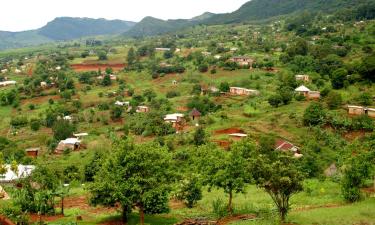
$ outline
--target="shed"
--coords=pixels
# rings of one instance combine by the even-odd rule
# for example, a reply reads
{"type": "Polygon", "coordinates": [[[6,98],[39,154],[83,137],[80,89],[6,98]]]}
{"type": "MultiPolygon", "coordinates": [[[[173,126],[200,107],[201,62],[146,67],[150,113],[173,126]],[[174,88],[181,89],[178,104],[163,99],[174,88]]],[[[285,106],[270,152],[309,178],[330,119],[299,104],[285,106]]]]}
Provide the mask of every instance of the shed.
{"type": "Polygon", "coordinates": [[[202,114],[200,113],[202,112],[199,112],[195,107],[190,113],[190,115],[194,121],[196,118],[198,119],[202,114]]]}
{"type": "Polygon", "coordinates": [[[295,89],[295,93],[296,92],[307,97],[308,97],[308,94],[311,90],[305,86],[303,85],[301,85],[301,86],[295,89]]]}
{"type": "Polygon", "coordinates": [[[295,158],[301,158],[303,156],[300,152],[300,148],[291,143],[285,140],[279,139],[278,139],[275,144],[275,151],[291,152],[293,153],[295,158]]]}
{"type": "Polygon", "coordinates": [[[11,165],[7,164],[6,166],[5,164],[6,173],[2,175],[0,175],[0,183],[7,183],[15,181],[30,176],[30,175],[35,168],[35,166],[31,165],[18,165],[18,171],[15,171],[17,172],[11,170],[11,165]]]}
{"type": "Polygon", "coordinates": [[[24,151],[26,151],[26,155],[33,158],[37,158],[38,155],[40,151],[40,148],[29,148],[24,151]]]}
{"type": "Polygon", "coordinates": [[[80,148],[81,142],[78,138],[67,138],[67,139],[60,141],[55,151],[57,153],[62,153],[67,149],[72,150],[72,151],[76,150],[80,148]]]}
{"type": "Polygon", "coordinates": [[[299,81],[309,82],[309,75],[296,75],[295,78],[298,82],[299,81]]]}
{"type": "Polygon", "coordinates": [[[145,106],[138,106],[136,110],[137,113],[146,113],[150,111],[149,107],[145,106]]]}
{"type": "Polygon", "coordinates": [[[365,114],[365,108],[361,106],[348,105],[348,111],[349,115],[361,115],[365,114]]]}
{"type": "Polygon", "coordinates": [[[246,95],[250,96],[251,95],[255,95],[253,96],[259,95],[259,91],[251,89],[249,89],[238,87],[230,87],[230,93],[234,95],[246,95]]]}

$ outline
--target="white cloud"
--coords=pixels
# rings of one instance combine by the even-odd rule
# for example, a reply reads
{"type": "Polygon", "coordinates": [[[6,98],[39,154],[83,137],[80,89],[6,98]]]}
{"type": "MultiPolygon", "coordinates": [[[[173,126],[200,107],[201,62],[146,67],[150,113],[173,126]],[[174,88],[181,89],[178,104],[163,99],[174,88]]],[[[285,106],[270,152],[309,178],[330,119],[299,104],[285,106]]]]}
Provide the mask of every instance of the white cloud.
{"type": "Polygon", "coordinates": [[[56,17],[66,16],[77,17],[103,18],[110,19],[118,19],[134,21],[139,21],[146,16],[151,16],[164,19],[190,18],[201,14],[207,11],[218,13],[232,12],[249,0],[104,0],[18,0],[2,0],[1,4],[0,23],[0,30],[16,31],[39,28],[56,17]]]}

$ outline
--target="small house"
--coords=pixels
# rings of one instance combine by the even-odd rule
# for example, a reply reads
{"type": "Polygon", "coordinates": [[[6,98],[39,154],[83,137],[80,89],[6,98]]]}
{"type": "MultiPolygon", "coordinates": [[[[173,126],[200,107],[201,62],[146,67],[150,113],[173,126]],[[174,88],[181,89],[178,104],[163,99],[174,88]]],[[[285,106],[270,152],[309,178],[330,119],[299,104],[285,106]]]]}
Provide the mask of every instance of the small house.
{"type": "Polygon", "coordinates": [[[43,81],[41,83],[40,81],[40,85],[42,88],[46,88],[48,86],[47,82],[43,81]]]}
{"type": "Polygon", "coordinates": [[[296,75],[295,78],[297,81],[309,82],[309,75],[296,75]]]}
{"type": "Polygon", "coordinates": [[[202,114],[195,108],[190,112],[190,116],[192,117],[192,120],[199,119],[200,118],[202,114]]]}
{"type": "Polygon", "coordinates": [[[295,158],[301,158],[303,156],[300,152],[300,149],[298,147],[291,143],[285,140],[280,139],[276,141],[275,146],[275,151],[290,152],[292,152],[293,153],[295,158]]]}
{"type": "Polygon", "coordinates": [[[301,86],[295,89],[295,93],[296,92],[300,94],[306,96],[304,97],[308,97],[308,93],[310,92],[310,89],[303,85],[301,85],[301,86]]]}
{"type": "Polygon", "coordinates": [[[70,116],[68,115],[66,116],[65,117],[64,115],[63,120],[67,121],[71,121],[74,119],[70,116]]]}
{"type": "Polygon", "coordinates": [[[26,155],[32,158],[37,158],[40,151],[40,148],[29,148],[24,151],[26,151],[26,155]]]}
{"type": "Polygon", "coordinates": [[[175,113],[173,114],[168,114],[164,117],[164,121],[167,123],[171,123],[174,128],[176,128],[181,125],[183,125],[184,121],[184,114],[179,113],[175,113]]]}
{"type": "Polygon", "coordinates": [[[366,108],[366,113],[369,117],[374,118],[375,118],[375,108],[366,108]]]}
{"type": "Polygon", "coordinates": [[[88,136],[88,133],[76,133],[78,134],[73,134],[73,136],[77,138],[77,139],[88,136]]]}
{"type": "Polygon", "coordinates": [[[203,53],[202,51],[202,55],[206,57],[211,56],[211,52],[204,51],[203,53]]]}
{"type": "Polygon", "coordinates": [[[3,74],[7,73],[8,71],[8,69],[2,69],[1,72],[3,74]]]}
{"type": "Polygon", "coordinates": [[[67,139],[60,141],[55,151],[57,153],[62,153],[67,149],[71,150],[72,151],[78,150],[80,148],[81,142],[78,138],[67,138],[67,139]]]}
{"type": "Polygon", "coordinates": [[[129,106],[130,104],[130,102],[126,102],[116,101],[115,104],[117,106],[129,106]]]}
{"type": "Polygon", "coordinates": [[[150,108],[146,106],[138,106],[136,110],[137,113],[146,113],[150,111],[150,108]]]}
{"type": "Polygon", "coordinates": [[[237,57],[232,57],[230,60],[230,61],[235,62],[241,66],[250,66],[251,69],[254,62],[254,60],[249,57],[243,56],[235,56],[237,57]]]}
{"type": "Polygon", "coordinates": [[[249,135],[242,133],[233,133],[228,135],[231,137],[237,139],[242,139],[247,137],[249,135]]]}
{"type": "Polygon", "coordinates": [[[163,52],[164,51],[169,51],[172,49],[170,48],[155,48],[155,51],[163,52]]]}
{"type": "Polygon", "coordinates": [[[19,179],[26,178],[31,175],[32,172],[35,168],[35,166],[31,165],[18,165],[17,170],[18,171],[14,171],[11,169],[11,165],[8,164],[4,166],[6,171],[5,174],[0,174],[0,183],[8,183],[19,180],[19,179]]]}
{"type": "MultiPolygon", "coordinates": [[[[117,76],[112,74],[109,75],[110,79],[111,80],[117,80],[117,76]]],[[[103,80],[106,75],[107,74],[103,74],[99,76],[98,75],[97,79],[102,80],[103,80]]]]}
{"type": "Polygon", "coordinates": [[[234,52],[238,50],[238,48],[234,47],[233,47],[229,49],[231,50],[229,51],[234,52]]]}
{"type": "Polygon", "coordinates": [[[308,92],[308,94],[307,98],[310,99],[320,99],[320,92],[318,91],[312,91],[308,92]]]}
{"type": "Polygon", "coordinates": [[[15,69],[15,73],[18,74],[20,74],[22,71],[19,69],[15,69]]]}
{"type": "Polygon", "coordinates": [[[14,81],[2,81],[1,83],[0,81],[0,86],[2,87],[11,86],[9,85],[14,85],[18,82],[14,81]]]}
{"type": "Polygon", "coordinates": [[[358,106],[348,105],[348,111],[349,115],[364,115],[365,113],[365,108],[361,106],[358,106]]]}
{"type": "Polygon", "coordinates": [[[220,55],[215,55],[214,58],[218,60],[222,58],[222,56],[220,55]]]}
{"type": "Polygon", "coordinates": [[[173,80],[172,83],[172,85],[176,86],[178,83],[176,80],[173,80]]]}
{"type": "Polygon", "coordinates": [[[238,87],[230,87],[230,94],[235,95],[241,95],[254,96],[259,95],[259,91],[251,89],[249,89],[238,87]]]}

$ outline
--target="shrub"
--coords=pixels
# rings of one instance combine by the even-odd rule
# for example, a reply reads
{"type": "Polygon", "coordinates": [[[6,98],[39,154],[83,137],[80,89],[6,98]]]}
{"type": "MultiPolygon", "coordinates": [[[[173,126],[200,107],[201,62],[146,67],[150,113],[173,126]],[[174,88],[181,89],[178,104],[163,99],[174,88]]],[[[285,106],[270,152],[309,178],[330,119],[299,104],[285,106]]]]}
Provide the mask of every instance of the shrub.
{"type": "Polygon", "coordinates": [[[24,127],[28,124],[28,120],[27,117],[21,116],[17,116],[19,117],[12,118],[10,123],[11,125],[12,126],[17,128],[24,127]]]}
{"type": "Polygon", "coordinates": [[[40,120],[36,119],[31,119],[30,122],[30,127],[32,131],[38,131],[40,128],[41,124],[40,120]]]}
{"type": "Polygon", "coordinates": [[[180,94],[178,91],[168,91],[166,95],[167,98],[173,98],[181,95],[180,94]]]}
{"type": "Polygon", "coordinates": [[[303,122],[305,126],[320,125],[324,123],[325,122],[326,114],[324,110],[322,105],[319,103],[314,102],[309,105],[309,106],[305,111],[303,117],[303,122]]]}
{"type": "Polygon", "coordinates": [[[180,189],[177,194],[177,199],[184,201],[187,207],[189,208],[193,208],[193,207],[198,201],[202,199],[202,193],[201,186],[199,183],[197,178],[192,178],[188,180],[186,180],[181,184],[180,189]]]}
{"type": "Polygon", "coordinates": [[[336,109],[342,105],[342,100],[343,102],[341,94],[337,92],[332,92],[334,91],[330,92],[326,98],[327,104],[330,110],[331,109],[336,109]]]}

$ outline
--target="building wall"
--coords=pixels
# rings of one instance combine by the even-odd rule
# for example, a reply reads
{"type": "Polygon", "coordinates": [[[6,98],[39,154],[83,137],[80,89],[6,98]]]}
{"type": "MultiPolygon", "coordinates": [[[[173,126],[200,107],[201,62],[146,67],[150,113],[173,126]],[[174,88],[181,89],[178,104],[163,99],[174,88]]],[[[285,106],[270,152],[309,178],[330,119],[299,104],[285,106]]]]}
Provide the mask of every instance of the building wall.
{"type": "Polygon", "coordinates": [[[349,108],[349,114],[352,115],[361,115],[365,113],[364,109],[362,108],[349,108]]]}
{"type": "Polygon", "coordinates": [[[375,118],[375,111],[367,111],[367,115],[372,118],[375,118]]]}

